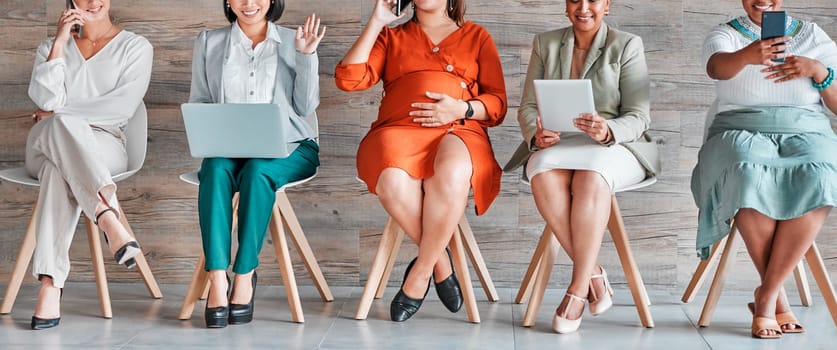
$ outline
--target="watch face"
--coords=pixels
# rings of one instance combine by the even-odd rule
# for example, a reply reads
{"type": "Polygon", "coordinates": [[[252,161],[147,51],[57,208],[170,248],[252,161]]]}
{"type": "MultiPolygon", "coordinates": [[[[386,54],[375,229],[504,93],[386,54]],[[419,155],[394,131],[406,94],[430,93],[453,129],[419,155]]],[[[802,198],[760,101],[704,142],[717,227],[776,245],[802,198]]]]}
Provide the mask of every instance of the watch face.
{"type": "Polygon", "coordinates": [[[465,114],[466,119],[468,119],[472,117],[474,113],[474,111],[470,102],[471,101],[466,101],[467,106],[467,110],[465,114]]]}

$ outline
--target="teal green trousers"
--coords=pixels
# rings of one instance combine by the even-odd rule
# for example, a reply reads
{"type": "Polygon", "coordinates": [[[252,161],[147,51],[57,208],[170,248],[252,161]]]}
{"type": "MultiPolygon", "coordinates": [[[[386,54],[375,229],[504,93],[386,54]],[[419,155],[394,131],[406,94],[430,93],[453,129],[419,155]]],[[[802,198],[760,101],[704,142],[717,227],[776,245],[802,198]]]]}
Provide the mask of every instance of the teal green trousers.
{"type": "Polygon", "coordinates": [[[231,262],[232,199],[234,194],[239,191],[238,224],[238,248],[233,269],[235,274],[246,274],[258,267],[258,257],[271,216],[275,198],[275,191],[283,185],[312,176],[319,165],[319,146],[313,141],[307,140],[300,143],[294,152],[286,158],[269,159],[251,158],[204,158],[198,175],[200,182],[198,198],[199,221],[201,230],[206,270],[226,270],[231,262]]]}

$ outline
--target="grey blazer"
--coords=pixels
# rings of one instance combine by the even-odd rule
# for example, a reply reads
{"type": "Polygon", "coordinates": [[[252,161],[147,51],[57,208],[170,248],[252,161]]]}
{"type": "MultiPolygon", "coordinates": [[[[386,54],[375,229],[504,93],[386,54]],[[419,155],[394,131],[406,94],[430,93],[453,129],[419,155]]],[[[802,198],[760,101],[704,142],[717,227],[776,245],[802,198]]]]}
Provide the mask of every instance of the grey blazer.
{"type": "MultiPolygon", "coordinates": [[[[293,143],[306,139],[318,140],[318,124],[315,111],[319,103],[319,91],[318,58],[316,53],[308,55],[297,52],[294,46],[295,31],[269,22],[279,33],[280,41],[277,51],[278,60],[273,102],[279,105],[289,116],[291,127],[285,133],[286,139],[293,143]]],[[[231,25],[223,28],[201,32],[195,41],[192,65],[192,76],[189,103],[224,103],[223,84],[223,72],[224,64],[229,56],[231,25]]],[[[296,148],[296,143],[291,148],[296,148]]]]}
{"type": "MultiPolygon", "coordinates": [[[[606,119],[614,139],[614,144],[622,144],[635,155],[649,175],[656,175],[661,168],[656,145],[645,133],[650,125],[650,101],[649,96],[650,84],[641,37],[613,29],[603,23],[593,42],[581,73],[582,79],[591,79],[596,109],[599,115],[606,119]]],[[[522,98],[518,114],[518,120],[524,140],[503,170],[510,171],[524,164],[537,148],[532,142],[536,130],[537,106],[535,98],[533,79],[570,79],[574,36],[571,26],[536,35],[526,76],[522,98]]]]}

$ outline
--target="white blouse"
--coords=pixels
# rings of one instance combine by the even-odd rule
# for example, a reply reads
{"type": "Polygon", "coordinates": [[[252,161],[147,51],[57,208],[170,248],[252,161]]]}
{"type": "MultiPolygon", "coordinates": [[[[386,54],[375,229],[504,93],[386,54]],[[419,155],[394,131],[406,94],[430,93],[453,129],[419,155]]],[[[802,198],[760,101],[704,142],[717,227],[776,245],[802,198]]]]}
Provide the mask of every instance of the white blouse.
{"type": "Polygon", "coordinates": [[[87,120],[91,125],[108,126],[124,126],[134,114],[136,109],[142,101],[149,84],[153,58],[153,47],[145,38],[128,31],[122,30],[95,55],[85,60],[74,40],[68,40],[62,57],[47,61],[54,39],[50,38],[42,42],[38,48],[29,86],[29,96],[40,109],[63,115],[75,116],[87,120]]]}
{"type": "MultiPolygon", "coordinates": [[[[763,65],[748,65],[732,79],[715,81],[718,112],[757,106],[790,106],[803,108],[821,113],[825,111],[820,94],[813,86],[810,78],[802,78],[779,83],[764,78],[771,73],[762,73],[763,65]]],[[[788,16],[786,32],[792,37],[788,51],[792,55],[808,57],[822,62],[825,66],[837,69],[837,46],[820,27],[814,23],[801,20],[788,16]]],[[[735,52],[745,47],[761,37],[761,28],[744,15],[729,22],[716,26],[705,39],[703,47],[703,68],[708,62],[710,57],[717,52],[735,52]]]]}
{"type": "Polygon", "coordinates": [[[269,26],[265,40],[253,47],[253,43],[243,32],[236,21],[232,25],[228,55],[225,61],[223,71],[223,78],[224,101],[228,103],[273,103],[275,81],[278,61],[277,52],[277,46],[281,41],[278,33],[273,26],[269,26]]]}

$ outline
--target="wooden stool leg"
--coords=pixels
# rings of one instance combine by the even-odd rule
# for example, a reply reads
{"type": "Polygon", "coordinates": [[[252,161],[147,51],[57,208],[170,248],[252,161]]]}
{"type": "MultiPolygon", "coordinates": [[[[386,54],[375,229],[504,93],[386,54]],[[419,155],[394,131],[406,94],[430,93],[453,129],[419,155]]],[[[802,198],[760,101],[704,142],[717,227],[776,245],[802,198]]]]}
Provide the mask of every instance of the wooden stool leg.
{"type": "Polygon", "coordinates": [[[111,300],[109,294],[103,258],[101,242],[99,236],[99,231],[95,224],[90,219],[85,216],[87,223],[87,228],[88,240],[91,256],[93,270],[95,275],[102,316],[107,319],[112,318],[111,300]]]}
{"type": "Polygon", "coordinates": [[[13,269],[0,310],[0,314],[8,314],[11,312],[27,269],[33,255],[35,249],[36,221],[36,216],[38,208],[37,199],[32,210],[32,214],[21,244],[13,269]]]}
{"type": "Polygon", "coordinates": [[[618,254],[638,312],[642,325],[647,328],[655,327],[649,308],[650,301],[639,271],[632,254],[622,218],[615,195],[611,197],[611,208],[610,219],[608,223],[608,228],[610,232],[618,254]]]}
{"type": "Polygon", "coordinates": [[[394,221],[390,216],[382,233],[380,242],[371,266],[364,289],[363,290],[355,317],[358,320],[363,320],[367,318],[372,302],[381,280],[389,255],[392,242],[396,238],[394,234],[395,230],[393,230],[394,221]]]}
{"type": "Polygon", "coordinates": [[[699,319],[698,327],[707,327],[710,323],[722,289],[725,281],[726,273],[737,251],[737,231],[733,223],[723,249],[721,256],[699,319]]]}
{"type": "Polygon", "coordinates": [[[203,292],[201,294],[199,298],[199,300],[206,300],[208,297],[210,286],[210,285],[208,278],[203,288],[203,292]]]}
{"type": "Polygon", "coordinates": [[[723,244],[726,238],[725,238],[713,244],[710,255],[707,259],[700,261],[681,299],[682,302],[688,303],[692,300],[703,283],[708,273],[707,269],[719,253],[720,252],[718,248],[723,244]]]}
{"type": "Polygon", "coordinates": [[[542,303],[543,296],[547,287],[554,263],[554,259],[560,249],[560,244],[549,229],[546,228],[542,236],[546,238],[546,244],[541,253],[540,263],[537,268],[537,273],[534,277],[534,281],[530,283],[532,291],[530,299],[525,312],[522,325],[525,327],[530,327],[534,325],[537,318],[538,311],[542,303]]]}
{"type": "Polygon", "coordinates": [[[290,309],[293,321],[299,323],[304,323],[304,317],[299,296],[294,272],[289,253],[289,250],[283,226],[281,222],[281,214],[277,206],[274,205],[273,212],[269,226],[274,245],[275,250],[287,296],[290,309]]]}
{"type": "Polygon", "coordinates": [[[807,307],[811,305],[813,300],[811,294],[807,277],[804,264],[801,259],[794,270],[794,275],[796,284],[800,299],[802,305],[807,307]]]}
{"type": "Polygon", "coordinates": [[[388,220],[388,224],[384,227],[396,232],[385,233],[395,235],[395,239],[392,241],[391,245],[387,248],[389,252],[386,264],[374,298],[379,299],[383,297],[386,288],[398,255],[405,233],[401,227],[395,222],[393,218],[389,217],[388,220]]]}
{"type": "Polygon", "coordinates": [[[276,204],[279,209],[278,211],[281,215],[282,221],[290,233],[291,239],[295,245],[311,278],[316,286],[323,301],[333,301],[334,299],[314,254],[302,230],[301,226],[289,201],[285,192],[276,192],[276,204]]]}
{"type": "Polygon", "coordinates": [[[489,301],[495,302],[499,300],[499,296],[487,269],[485,262],[476,241],[472,230],[467,220],[467,217],[463,214],[455,234],[461,233],[466,249],[479,280],[486,295],[489,301]]]}
{"type": "Polygon", "coordinates": [[[814,278],[820,290],[824,300],[831,315],[835,326],[837,326],[837,294],[831,281],[820,253],[815,243],[814,242],[807,252],[805,256],[814,278]]]}
{"type": "Polygon", "coordinates": [[[456,271],[462,292],[468,320],[473,323],[479,323],[481,322],[468,267],[466,259],[461,235],[457,230],[453,235],[450,245],[455,271],[456,271]]]}
{"type": "Polygon", "coordinates": [[[520,304],[528,298],[532,290],[533,282],[533,277],[536,276],[538,270],[545,250],[549,247],[549,243],[552,235],[551,231],[546,224],[540,237],[527,270],[524,276],[517,294],[514,301],[516,304],[520,304]]]}
{"type": "MultiPolygon", "coordinates": [[[[208,273],[205,269],[205,258],[202,249],[199,257],[188,288],[186,292],[182,306],[179,314],[178,319],[183,320],[189,320],[193,313],[197,300],[203,296],[204,290],[208,296],[209,279],[208,273]]],[[[206,299],[205,295],[202,299],[206,299]]]]}
{"type": "MultiPolygon", "coordinates": [[[[134,258],[137,264],[137,267],[152,298],[157,299],[162,298],[162,294],[144,255],[140,254],[134,258]]],[[[124,210],[120,206],[119,211],[120,211],[119,220],[133,238],[137,238],[127,220],[124,210]]]]}

